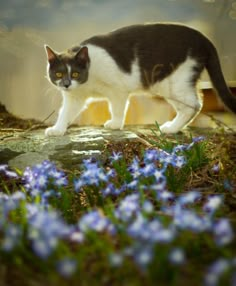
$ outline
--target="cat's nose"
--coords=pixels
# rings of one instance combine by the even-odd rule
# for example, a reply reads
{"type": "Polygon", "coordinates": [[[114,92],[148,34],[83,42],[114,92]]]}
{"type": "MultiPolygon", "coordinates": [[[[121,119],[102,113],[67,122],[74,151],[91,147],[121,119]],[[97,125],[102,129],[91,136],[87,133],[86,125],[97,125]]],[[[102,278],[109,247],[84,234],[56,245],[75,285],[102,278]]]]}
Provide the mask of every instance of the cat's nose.
{"type": "Polygon", "coordinates": [[[70,82],[69,80],[64,80],[64,87],[67,88],[69,87],[71,83],[70,82]]]}

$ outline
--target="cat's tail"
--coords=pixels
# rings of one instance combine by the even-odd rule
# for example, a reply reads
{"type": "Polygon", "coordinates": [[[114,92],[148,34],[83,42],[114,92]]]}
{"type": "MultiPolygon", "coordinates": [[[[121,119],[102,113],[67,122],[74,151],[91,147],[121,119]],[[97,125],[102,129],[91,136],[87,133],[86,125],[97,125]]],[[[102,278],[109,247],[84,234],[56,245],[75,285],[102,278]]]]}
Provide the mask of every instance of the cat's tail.
{"type": "Polygon", "coordinates": [[[207,70],[213,85],[219,96],[223,102],[226,106],[228,108],[233,112],[236,113],[236,96],[234,96],[228,87],[224,78],[221,67],[218,54],[215,47],[211,44],[209,56],[208,60],[206,64],[206,68],[207,70]]]}

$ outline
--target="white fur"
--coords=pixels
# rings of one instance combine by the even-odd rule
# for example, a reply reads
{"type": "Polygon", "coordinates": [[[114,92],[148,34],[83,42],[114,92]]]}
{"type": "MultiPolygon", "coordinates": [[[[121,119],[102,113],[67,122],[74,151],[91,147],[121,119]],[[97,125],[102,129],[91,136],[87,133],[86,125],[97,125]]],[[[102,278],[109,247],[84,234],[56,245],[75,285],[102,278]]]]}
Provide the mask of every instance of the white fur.
{"type": "Polygon", "coordinates": [[[132,64],[131,73],[126,73],[121,70],[109,54],[104,49],[91,45],[87,45],[91,62],[88,80],[86,83],[80,85],[73,83],[68,91],[62,90],[63,102],[57,121],[53,127],[46,129],[46,135],[60,135],[64,134],[67,128],[84,108],[89,98],[103,98],[108,100],[111,115],[111,119],[104,124],[105,128],[119,129],[123,129],[125,117],[129,102],[129,98],[131,94],[160,94],[165,97],[168,102],[175,108],[177,114],[173,121],[167,122],[161,126],[161,131],[167,133],[173,133],[177,132],[192,120],[200,110],[201,106],[195,90],[190,82],[193,71],[193,67],[197,64],[195,60],[189,58],[182,64],[167,78],[161,82],[152,86],[149,90],[142,90],[141,77],[137,58],[132,64]]]}

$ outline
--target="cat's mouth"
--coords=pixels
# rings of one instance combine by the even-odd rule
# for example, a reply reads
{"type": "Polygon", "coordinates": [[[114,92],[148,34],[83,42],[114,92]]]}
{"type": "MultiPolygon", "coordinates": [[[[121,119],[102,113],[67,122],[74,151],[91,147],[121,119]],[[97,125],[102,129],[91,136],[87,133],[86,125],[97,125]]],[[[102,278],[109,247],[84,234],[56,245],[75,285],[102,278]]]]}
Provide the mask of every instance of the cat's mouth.
{"type": "Polygon", "coordinates": [[[61,85],[58,85],[59,89],[62,89],[64,91],[70,91],[74,89],[78,86],[77,84],[72,82],[73,83],[61,85]]]}

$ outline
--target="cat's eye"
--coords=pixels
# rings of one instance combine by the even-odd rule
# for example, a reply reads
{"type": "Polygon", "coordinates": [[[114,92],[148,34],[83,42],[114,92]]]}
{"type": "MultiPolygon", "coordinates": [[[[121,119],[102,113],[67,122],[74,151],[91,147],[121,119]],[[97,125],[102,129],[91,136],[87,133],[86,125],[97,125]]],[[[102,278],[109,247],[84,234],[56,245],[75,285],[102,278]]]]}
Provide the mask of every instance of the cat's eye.
{"type": "Polygon", "coordinates": [[[78,78],[79,77],[79,73],[77,72],[73,72],[72,75],[73,78],[78,78]]]}
{"type": "Polygon", "coordinates": [[[62,73],[60,72],[56,72],[56,77],[58,78],[62,78],[62,73]]]}

